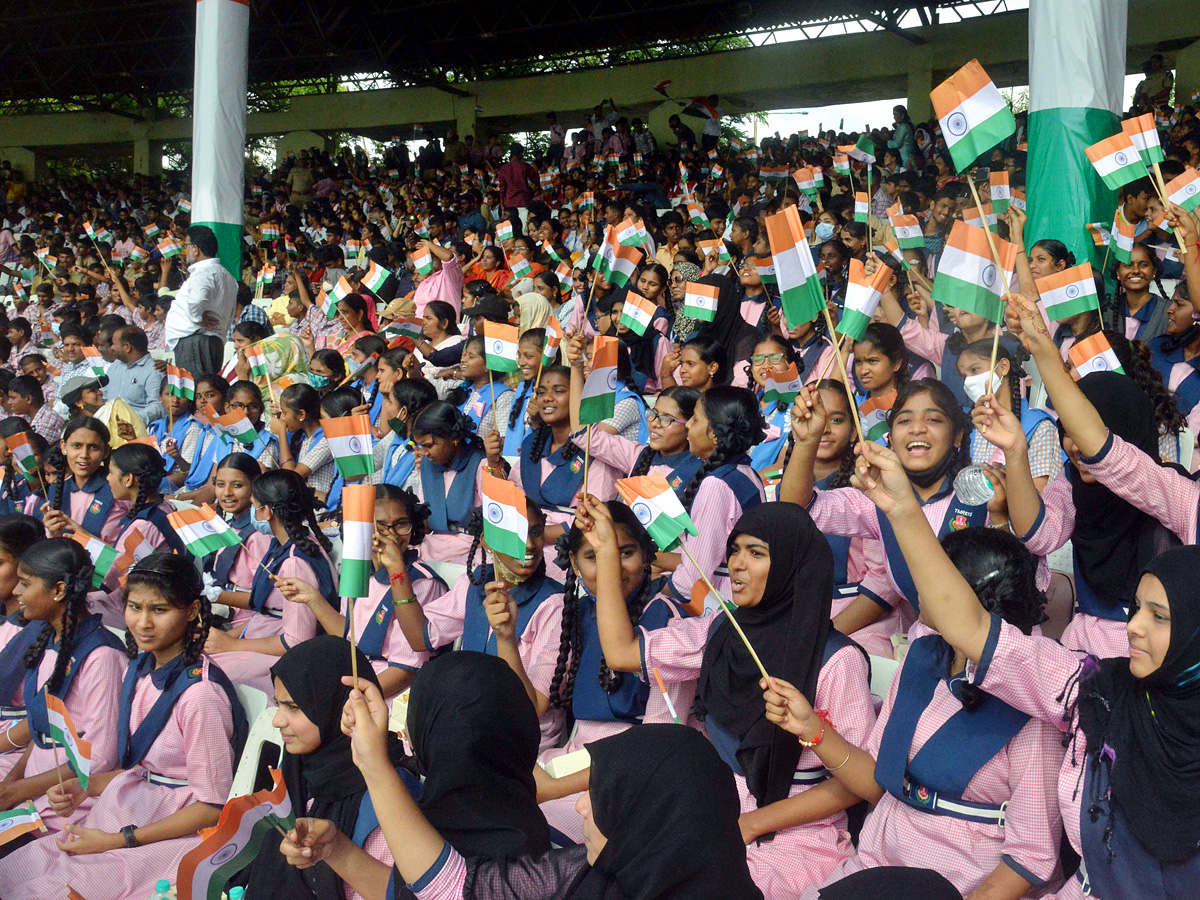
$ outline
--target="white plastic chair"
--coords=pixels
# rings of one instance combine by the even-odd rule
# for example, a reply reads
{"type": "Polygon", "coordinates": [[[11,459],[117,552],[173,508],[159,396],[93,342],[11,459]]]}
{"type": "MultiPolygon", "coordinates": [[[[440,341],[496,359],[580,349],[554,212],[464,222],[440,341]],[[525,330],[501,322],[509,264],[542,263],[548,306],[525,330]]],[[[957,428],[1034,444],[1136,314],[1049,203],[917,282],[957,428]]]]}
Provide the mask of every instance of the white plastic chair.
{"type": "MultiPolygon", "coordinates": [[[[277,762],[283,751],[283,745],[277,729],[271,724],[277,709],[270,707],[261,710],[251,722],[245,746],[232,782],[229,799],[253,793],[256,778],[264,752],[269,745],[278,748],[274,757],[277,762]]],[[[254,693],[263,694],[259,690],[254,693]]]]}
{"type": "Polygon", "coordinates": [[[1188,428],[1186,428],[1177,436],[1179,451],[1180,464],[1189,472],[1193,471],[1193,464],[1196,445],[1196,438],[1193,432],[1188,428]]]}
{"type": "Polygon", "coordinates": [[[269,699],[263,691],[245,684],[234,683],[235,692],[241,704],[248,723],[254,723],[260,714],[269,706],[269,699]]]}
{"type": "Polygon", "coordinates": [[[870,691],[873,696],[882,700],[886,697],[894,676],[901,664],[895,660],[882,656],[870,655],[871,676],[870,691]]]}

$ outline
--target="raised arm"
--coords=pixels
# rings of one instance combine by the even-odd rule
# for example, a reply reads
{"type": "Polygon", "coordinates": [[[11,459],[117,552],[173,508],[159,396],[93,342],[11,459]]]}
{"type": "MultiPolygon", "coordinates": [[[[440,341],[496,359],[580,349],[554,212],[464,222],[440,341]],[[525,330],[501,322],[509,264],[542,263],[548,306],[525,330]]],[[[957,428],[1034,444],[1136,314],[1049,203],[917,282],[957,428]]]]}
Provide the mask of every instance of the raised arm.
{"type": "Polygon", "coordinates": [[[641,669],[641,651],[640,642],[620,589],[620,552],[611,515],[605,504],[589,494],[580,499],[576,512],[576,523],[584,533],[585,539],[596,555],[597,575],[597,626],[605,661],[613,671],[639,673],[641,669]]]}
{"type": "Polygon", "coordinates": [[[1024,229],[1026,221],[1026,214],[1020,209],[1014,205],[1010,206],[1004,217],[1009,226],[1010,235],[1009,239],[1017,248],[1015,268],[1020,290],[1026,296],[1034,300],[1040,296],[1028,260],[1028,253],[1024,240],[1024,229]]]}
{"type": "Polygon", "coordinates": [[[1031,472],[1028,456],[1028,444],[1021,424],[1011,411],[1003,408],[992,394],[981,397],[972,411],[972,418],[977,430],[1005,453],[1005,490],[1009,518],[1015,535],[1026,535],[1032,530],[1042,512],[1042,499],[1031,472]]]}
{"type": "Polygon", "coordinates": [[[792,434],[795,442],[791,457],[786,466],[779,486],[778,497],[780,501],[793,503],[807,507],[813,496],[814,468],[821,436],[825,428],[827,416],[819,391],[815,387],[803,386],[794,401],[791,413],[792,434]]]}

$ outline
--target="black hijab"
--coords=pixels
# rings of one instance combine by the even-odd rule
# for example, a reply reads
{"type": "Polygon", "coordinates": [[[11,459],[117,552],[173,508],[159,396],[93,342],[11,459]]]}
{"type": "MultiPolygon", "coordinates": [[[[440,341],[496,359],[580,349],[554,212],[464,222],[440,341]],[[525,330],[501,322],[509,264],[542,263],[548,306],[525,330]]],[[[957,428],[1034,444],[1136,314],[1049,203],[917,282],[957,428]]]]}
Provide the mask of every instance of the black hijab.
{"type": "Polygon", "coordinates": [[[719,291],[714,321],[703,325],[696,336],[720,344],[725,352],[727,371],[725,383],[729,383],[736,363],[746,360],[753,349],[753,344],[762,339],[762,332],[745,322],[741,315],[742,292],[739,284],[723,276],[713,274],[700,278],[697,283],[709,286],[716,286],[719,291]]]}
{"type": "Polygon", "coordinates": [[[880,867],[861,870],[819,890],[819,900],[962,900],[962,896],[950,882],[937,872],[929,869],[898,867],[880,867]]]}
{"type": "MultiPolygon", "coordinates": [[[[344,835],[352,836],[366,786],[365,781],[352,759],[350,739],[341,732],[341,715],[352,688],[342,684],[340,678],[351,675],[351,653],[356,653],[359,678],[379,686],[367,656],[344,639],[333,635],[319,635],[288,650],[270,670],[272,677],[279,680],[304,714],[318,728],[321,744],[317,750],[303,756],[284,752],[281,769],[295,815],[331,820],[344,835]]],[[[273,896],[274,900],[342,900],[342,880],[324,863],[300,871],[289,865],[279,851],[280,836],[273,830],[266,837],[251,869],[249,892],[273,896]]],[[[398,739],[391,742],[393,759],[398,762],[402,754],[398,739]]]]}
{"type": "Polygon", "coordinates": [[[481,653],[461,651],[445,654],[425,664],[417,674],[410,693],[407,727],[417,766],[425,779],[419,805],[428,820],[462,856],[509,860],[527,854],[541,854],[550,848],[549,826],[537,804],[533,773],[541,737],[536,712],[519,678],[502,659],[481,653]]]}
{"type": "MultiPolygon", "coordinates": [[[[810,701],[814,701],[830,623],[834,560],[828,543],[803,507],[786,502],[762,503],[742,515],[728,540],[743,533],[766,541],[770,549],[770,569],[762,601],[754,607],[738,609],[734,615],[769,673],[795,685],[810,701]]],[[[710,717],[741,740],[736,755],[745,773],[748,787],[761,807],[788,797],[802,748],[794,737],[766,719],[758,669],[734,628],[725,622],[712,633],[705,648],[697,690],[696,714],[710,717]]]]}
{"type": "Polygon", "coordinates": [[[586,745],[592,759],[589,790],[594,824],[609,841],[569,900],[762,900],[762,894],[750,876],[738,822],[740,804],[732,773],[709,742],[698,732],[685,726],[652,724],[635,726],[618,735],[586,745]]]}
{"type": "Polygon", "coordinates": [[[1087,738],[1089,753],[1111,747],[1111,784],[1113,805],[1120,808],[1131,831],[1147,853],[1164,864],[1182,862],[1195,856],[1200,845],[1200,602],[1196,595],[1196,581],[1200,566],[1200,546],[1172,548],[1150,562],[1144,571],[1161,581],[1170,603],[1170,643],[1161,667],[1142,680],[1131,675],[1128,658],[1085,661],[1078,706],[1080,727],[1087,738]]]}
{"type": "MultiPolygon", "coordinates": [[[[1072,498],[1076,511],[1072,542],[1079,570],[1094,593],[1108,605],[1128,605],[1140,575],[1155,554],[1154,539],[1158,526],[1157,520],[1123,500],[1100,483],[1084,484],[1074,464],[1068,462],[1065,467],[1072,489],[1072,498]]],[[[1111,432],[1144,452],[1154,460],[1158,460],[1158,434],[1151,400],[1129,377],[1113,372],[1099,372],[1086,375],[1078,385],[1111,432]]]]}

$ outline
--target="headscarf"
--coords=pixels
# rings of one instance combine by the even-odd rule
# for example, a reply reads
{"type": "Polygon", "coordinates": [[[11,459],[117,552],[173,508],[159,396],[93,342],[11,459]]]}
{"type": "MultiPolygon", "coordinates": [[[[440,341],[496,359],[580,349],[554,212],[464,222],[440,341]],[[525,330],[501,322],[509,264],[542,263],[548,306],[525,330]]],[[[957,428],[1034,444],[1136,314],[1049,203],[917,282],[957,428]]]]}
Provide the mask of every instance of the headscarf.
{"type": "Polygon", "coordinates": [[[927,869],[900,867],[880,867],[861,870],[819,890],[818,900],[919,900],[962,900],[962,895],[948,880],[935,871],[927,869]]]}
{"type": "Polygon", "coordinates": [[[462,856],[501,859],[543,853],[550,848],[549,828],[537,802],[533,773],[541,737],[536,712],[516,674],[498,657],[470,651],[461,651],[434,658],[419,670],[411,689],[406,723],[417,767],[426,778],[419,805],[430,822],[462,856]]]}
{"type": "Polygon", "coordinates": [[[1098,764],[1111,759],[1111,793],[1114,807],[1120,808],[1131,832],[1148,854],[1164,864],[1180,863],[1195,856],[1200,842],[1200,603],[1196,598],[1196,580],[1200,567],[1200,546],[1172,548],[1151,561],[1143,572],[1157,578],[1163,585],[1170,605],[1170,642],[1161,667],[1142,680],[1131,675],[1128,658],[1085,660],[1078,701],[1079,725],[1087,739],[1089,752],[1105,750],[1098,764]]]}
{"type": "MultiPolygon", "coordinates": [[[[670,295],[668,286],[668,295],[674,315],[674,320],[671,332],[671,339],[676,342],[681,342],[691,337],[696,331],[699,323],[694,319],[683,314],[684,299],[676,300],[670,295]]],[[[675,264],[671,272],[672,277],[677,274],[683,276],[687,282],[697,282],[703,273],[698,265],[684,261],[675,264]]]]}
{"type": "MultiPolygon", "coordinates": [[[[834,566],[830,545],[803,508],[791,503],[771,502],[759,504],[741,516],[729,538],[730,542],[743,533],[765,541],[770,549],[770,567],[762,601],[754,607],[740,608],[733,614],[769,673],[793,684],[813,702],[829,630],[834,566]]],[[[710,717],[741,740],[736,754],[750,789],[761,807],[788,797],[802,748],[793,736],[766,720],[759,671],[734,628],[723,622],[710,636],[704,652],[698,684],[696,714],[710,717]]]]}
{"type": "Polygon", "coordinates": [[[717,307],[713,321],[704,325],[698,332],[698,337],[721,344],[724,351],[727,369],[731,374],[736,363],[748,358],[755,342],[762,338],[762,333],[756,328],[746,323],[741,314],[741,292],[736,284],[729,279],[719,275],[708,275],[699,280],[700,284],[717,287],[719,291],[717,307]],[[745,350],[748,343],[751,351],[745,350]]]}
{"type": "MultiPolygon", "coordinates": [[[[1072,487],[1072,498],[1076,512],[1072,541],[1076,561],[1087,584],[1101,600],[1110,605],[1128,605],[1143,570],[1155,554],[1154,537],[1158,527],[1157,520],[1119,497],[1102,484],[1085,484],[1075,466],[1068,462],[1065,468],[1072,487]]],[[[1151,399],[1129,377],[1113,372],[1096,372],[1082,378],[1078,385],[1111,432],[1141,450],[1154,460],[1158,459],[1157,431],[1151,399]]]]}
{"type": "Polygon", "coordinates": [[[763,895],[751,878],[738,823],[740,804],[731,771],[706,738],[687,726],[647,724],[631,728],[618,735],[586,745],[592,760],[589,791],[595,827],[608,839],[606,845],[569,900],[761,900],[763,895]]]}
{"type": "Polygon", "coordinates": [[[551,314],[551,308],[548,300],[536,291],[519,295],[516,299],[519,309],[519,334],[523,334],[532,328],[545,328],[551,314]]]}
{"type": "MultiPolygon", "coordinates": [[[[318,728],[321,744],[314,752],[302,756],[284,752],[281,771],[295,815],[331,820],[344,835],[352,836],[366,787],[363,777],[353,762],[350,739],[341,732],[341,716],[352,688],[342,684],[340,678],[351,675],[351,653],[356,654],[359,678],[380,686],[367,657],[343,638],[321,634],[290,649],[270,668],[272,679],[278,679],[307,718],[318,728]]],[[[281,839],[276,831],[269,831],[251,868],[250,891],[271,895],[276,900],[341,900],[343,883],[328,865],[319,865],[300,871],[289,865],[278,849],[281,839]]],[[[399,741],[392,738],[390,750],[396,763],[402,758],[399,741]]]]}

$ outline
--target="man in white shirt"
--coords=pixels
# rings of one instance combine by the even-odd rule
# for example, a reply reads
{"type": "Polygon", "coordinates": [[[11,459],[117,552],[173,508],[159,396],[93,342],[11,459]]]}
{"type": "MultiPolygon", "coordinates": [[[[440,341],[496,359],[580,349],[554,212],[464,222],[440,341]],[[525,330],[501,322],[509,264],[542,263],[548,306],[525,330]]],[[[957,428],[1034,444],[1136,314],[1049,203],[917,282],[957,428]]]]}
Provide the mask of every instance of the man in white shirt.
{"type": "Polygon", "coordinates": [[[223,361],[225,336],[234,312],[237,293],[237,283],[218,259],[218,244],[215,234],[208,226],[194,225],[188,229],[185,251],[189,265],[188,277],[177,293],[165,321],[165,339],[167,352],[173,352],[176,365],[187,370],[195,377],[205,374],[219,372],[223,361]]]}

